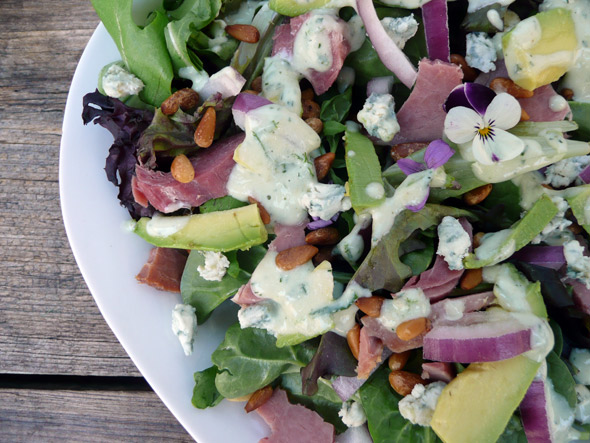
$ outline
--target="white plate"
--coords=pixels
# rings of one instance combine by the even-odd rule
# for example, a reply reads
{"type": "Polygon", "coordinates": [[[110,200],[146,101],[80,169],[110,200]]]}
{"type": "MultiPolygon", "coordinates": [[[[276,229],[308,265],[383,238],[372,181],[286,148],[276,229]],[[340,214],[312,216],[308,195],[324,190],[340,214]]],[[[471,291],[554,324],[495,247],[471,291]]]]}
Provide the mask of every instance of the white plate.
{"type": "Polygon", "coordinates": [[[186,358],[176,337],[171,331],[171,313],[173,306],[182,301],[179,295],[158,291],[136,281],[135,276],[146,260],[151,247],[137,236],[124,230],[124,224],[129,218],[127,211],[119,205],[116,187],[108,182],[103,169],[112,138],[106,129],[94,124],[84,126],[81,119],[83,95],[95,90],[99,71],[107,63],[120,59],[117,49],[104,27],[101,23],[87,45],[75,73],[66,104],[60,155],[59,176],[62,211],[66,230],[76,261],[89,288],[106,321],[133,361],[157,394],[190,434],[200,443],[239,442],[257,442],[270,431],[257,414],[245,415],[242,403],[224,401],[215,408],[200,411],[192,406],[193,373],[211,366],[210,355],[220,342],[228,326],[236,321],[235,309],[227,303],[214,314],[205,325],[200,327],[192,356],[186,358]]]}

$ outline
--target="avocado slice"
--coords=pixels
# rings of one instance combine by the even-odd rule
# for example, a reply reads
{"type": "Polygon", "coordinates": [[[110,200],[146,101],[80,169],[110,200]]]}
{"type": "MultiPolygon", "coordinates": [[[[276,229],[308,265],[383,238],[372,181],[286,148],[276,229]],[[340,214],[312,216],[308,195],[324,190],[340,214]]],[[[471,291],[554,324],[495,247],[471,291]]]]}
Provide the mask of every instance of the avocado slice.
{"type": "Polygon", "coordinates": [[[143,217],[135,224],[133,231],[149,243],[159,247],[206,250],[223,252],[239,249],[247,249],[252,246],[264,243],[267,239],[268,235],[256,204],[223,211],[183,216],[163,216],[151,218],[143,217]]]}
{"type": "Polygon", "coordinates": [[[303,14],[312,10],[321,8],[328,4],[332,0],[315,0],[302,2],[295,0],[270,0],[269,7],[273,10],[284,16],[293,17],[303,14]]]}
{"type": "Polygon", "coordinates": [[[523,399],[541,364],[522,355],[509,359],[495,362],[473,363],[446,386],[438,400],[431,423],[432,430],[446,443],[495,443],[504,430],[515,410],[523,399]]]}
{"type": "Polygon", "coordinates": [[[562,8],[558,8],[539,13],[522,21],[503,36],[502,43],[505,60],[509,76],[516,84],[527,90],[532,90],[557,80],[571,68],[575,60],[578,43],[576,35],[575,25],[569,10],[562,8]]]}

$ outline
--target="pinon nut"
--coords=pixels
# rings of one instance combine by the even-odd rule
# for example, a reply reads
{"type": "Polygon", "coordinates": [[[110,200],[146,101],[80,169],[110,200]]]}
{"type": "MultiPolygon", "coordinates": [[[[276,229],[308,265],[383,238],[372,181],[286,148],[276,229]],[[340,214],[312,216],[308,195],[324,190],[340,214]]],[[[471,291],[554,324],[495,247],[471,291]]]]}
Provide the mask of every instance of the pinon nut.
{"type": "Polygon", "coordinates": [[[474,269],[470,269],[466,270],[461,278],[460,284],[460,288],[464,290],[470,290],[478,286],[483,280],[482,272],[482,268],[478,268],[474,269]]]}
{"type": "Polygon", "coordinates": [[[202,148],[208,148],[212,143],[215,135],[216,121],[216,113],[214,107],[208,107],[206,110],[197,127],[194,136],[194,140],[197,145],[202,148]]]}
{"type": "Polygon", "coordinates": [[[175,92],[161,104],[161,112],[165,115],[174,115],[180,108],[184,111],[189,111],[194,109],[198,106],[199,100],[199,94],[191,88],[185,88],[175,92]]]}
{"type": "Polygon", "coordinates": [[[362,312],[371,317],[375,318],[380,316],[381,308],[385,298],[378,296],[372,296],[370,297],[362,297],[356,300],[355,304],[362,312]]]}
{"type": "Polygon", "coordinates": [[[466,60],[462,55],[458,54],[451,54],[450,59],[451,63],[455,64],[460,66],[463,73],[463,79],[466,81],[471,82],[476,79],[478,75],[477,71],[473,68],[469,66],[466,60]]]}
{"type": "Polygon", "coordinates": [[[306,235],[305,239],[306,243],[317,246],[320,245],[333,245],[339,242],[340,238],[339,232],[336,228],[332,227],[324,227],[310,232],[306,235]]]}
{"type": "Polygon", "coordinates": [[[262,78],[263,77],[259,76],[255,78],[254,79],[250,85],[251,89],[259,93],[262,91],[262,78]]]}
{"type": "Polygon", "coordinates": [[[317,179],[320,181],[324,179],[328,174],[333,163],[335,159],[335,153],[329,152],[314,158],[314,164],[316,172],[317,179]]]}
{"type": "Polygon", "coordinates": [[[291,270],[311,260],[319,251],[317,247],[310,245],[301,245],[284,250],[278,253],[275,260],[277,267],[286,271],[291,270]]]}
{"type": "Polygon", "coordinates": [[[411,350],[399,353],[394,353],[389,357],[388,361],[388,365],[391,371],[398,371],[403,369],[408,361],[411,354],[411,350]]]}
{"type": "Polygon", "coordinates": [[[255,410],[261,406],[268,401],[271,397],[273,393],[273,388],[269,385],[268,385],[254,392],[250,397],[244,408],[247,413],[249,413],[255,410]]]}
{"type": "Polygon", "coordinates": [[[511,79],[503,77],[495,77],[490,83],[490,88],[494,90],[496,93],[500,93],[505,92],[511,95],[516,98],[529,98],[534,95],[534,91],[530,91],[523,88],[519,86],[515,83],[511,79]]]}
{"type": "Polygon", "coordinates": [[[305,123],[309,126],[318,134],[319,134],[323,131],[323,127],[324,127],[323,123],[319,118],[315,117],[312,117],[305,120],[305,123]]]}
{"type": "Polygon", "coordinates": [[[233,24],[225,27],[225,30],[229,35],[237,40],[247,43],[257,43],[260,38],[260,34],[258,30],[255,26],[244,24],[233,24]]]}
{"type": "Polygon", "coordinates": [[[319,118],[320,114],[320,108],[319,104],[312,100],[302,100],[302,105],[303,111],[301,119],[306,120],[310,118],[319,118]]]}
{"type": "Polygon", "coordinates": [[[258,208],[260,215],[262,221],[265,225],[270,223],[271,219],[270,215],[267,210],[266,210],[262,204],[252,197],[248,197],[248,202],[251,204],[256,204],[258,208]]]}
{"type": "Polygon", "coordinates": [[[399,325],[396,329],[396,334],[401,340],[408,341],[422,334],[426,331],[427,327],[427,320],[424,316],[419,318],[413,319],[404,322],[399,325]]]}
{"type": "Polygon", "coordinates": [[[359,324],[355,323],[355,324],[347,333],[347,342],[352,353],[354,357],[358,360],[360,345],[360,329],[361,329],[359,324]]]}
{"type": "Polygon", "coordinates": [[[309,100],[313,100],[314,96],[315,97],[313,89],[309,88],[307,88],[301,92],[301,97],[302,101],[309,100]]]}
{"type": "Polygon", "coordinates": [[[428,146],[428,143],[416,142],[407,142],[405,143],[398,144],[391,147],[390,154],[393,160],[397,161],[401,159],[401,158],[405,158],[418,151],[428,146]]]}
{"type": "Polygon", "coordinates": [[[528,113],[522,108],[521,109],[521,116],[520,121],[529,121],[530,119],[530,117],[528,113]]]}
{"type": "Polygon", "coordinates": [[[468,205],[476,205],[480,203],[488,197],[492,190],[492,184],[487,184],[471,190],[464,194],[463,197],[464,202],[468,205]]]}
{"type": "Polygon", "coordinates": [[[398,370],[396,371],[392,371],[389,376],[389,382],[392,388],[399,394],[403,396],[409,395],[417,384],[425,384],[425,381],[418,375],[410,372],[398,370]]]}
{"type": "Polygon", "coordinates": [[[190,160],[183,154],[179,154],[181,155],[176,156],[172,162],[170,171],[173,178],[177,181],[181,183],[188,183],[192,181],[195,177],[195,173],[194,168],[190,160]]]}

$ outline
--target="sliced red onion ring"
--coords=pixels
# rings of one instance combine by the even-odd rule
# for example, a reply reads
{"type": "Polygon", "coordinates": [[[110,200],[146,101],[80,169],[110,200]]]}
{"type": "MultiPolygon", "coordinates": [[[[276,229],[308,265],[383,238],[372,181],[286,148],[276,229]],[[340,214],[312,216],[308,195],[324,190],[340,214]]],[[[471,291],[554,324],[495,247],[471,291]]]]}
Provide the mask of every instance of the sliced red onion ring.
{"type": "Polygon", "coordinates": [[[357,6],[357,10],[365,26],[366,31],[380,59],[386,67],[394,73],[408,88],[412,87],[416,80],[417,75],[417,71],[407,57],[392,40],[387,34],[378,17],[372,0],[356,0],[357,6]]]}
{"type": "Polygon", "coordinates": [[[432,330],[424,336],[424,359],[447,362],[457,362],[464,363],[498,361],[510,358],[521,354],[531,349],[531,343],[532,327],[523,325],[514,318],[508,317],[500,319],[496,318],[491,319],[487,312],[475,312],[463,316],[458,322],[442,322],[434,326],[432,330]]]}
{"type": "Polygon", "coordinates": [[[543,443],[552,441],[548,414],[547,411],[548,406],[546,397],[545,384],[543,380],[534,380],[527,391],[519,407],[524,430],[529,443],[543,443]]]}
{"type": "Polygon", "coordinates": [[[431,60],[439,59],[445,62],[450,62],[450,51],[449,34],[448,19],[447,0],[432,0],[422,6],[422,15],[423,19],[428,53],[431,60]]]}
{"type": "Polygon", "coordinates": [[[247,93],[240,93],[236,98],[232,107],[232,114],[235,122],[237,126],[244,130],[244,120],[245,114],[251,110],[270,104],[272,104],[272,102],[261,96],[247,93]]]}
{"type": "Polygon", "coordinates": [[[590,182],[590,164],[583,169],[579,175],[580,179],[585,182],[583,183],[589,184],[590,182]]]}
{"type": "Polygon", "coordinates": [[[527,245],[512,256],[513,259],[540,266],[546,267],[557,270],[561,268],[566,262],[562,246],[527,245]]]}
{"type": "Polygon", "coordinates": [[[366,93],[368,98],[372,94],[387,94],[391,93],[394,82],[394,78],[391,76],[386,77],[379,77],[371,79],[367,84],[367,91],[366,93]]]}

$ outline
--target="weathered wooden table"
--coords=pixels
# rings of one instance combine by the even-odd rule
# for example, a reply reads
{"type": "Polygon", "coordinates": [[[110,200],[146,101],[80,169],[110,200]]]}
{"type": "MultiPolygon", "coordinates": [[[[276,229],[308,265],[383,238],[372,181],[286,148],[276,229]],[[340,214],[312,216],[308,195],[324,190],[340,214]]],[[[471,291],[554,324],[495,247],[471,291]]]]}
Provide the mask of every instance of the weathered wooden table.
{"type": "Polygon", "coordinates": [[[104,321],[76,266],[62,225],[58,189],[58,166],[62,119],[69,85],[79,57],[99,21],[89,0],[0,0],[0,441],[192,441],[188,435],[145,382],[104,321]]]}

